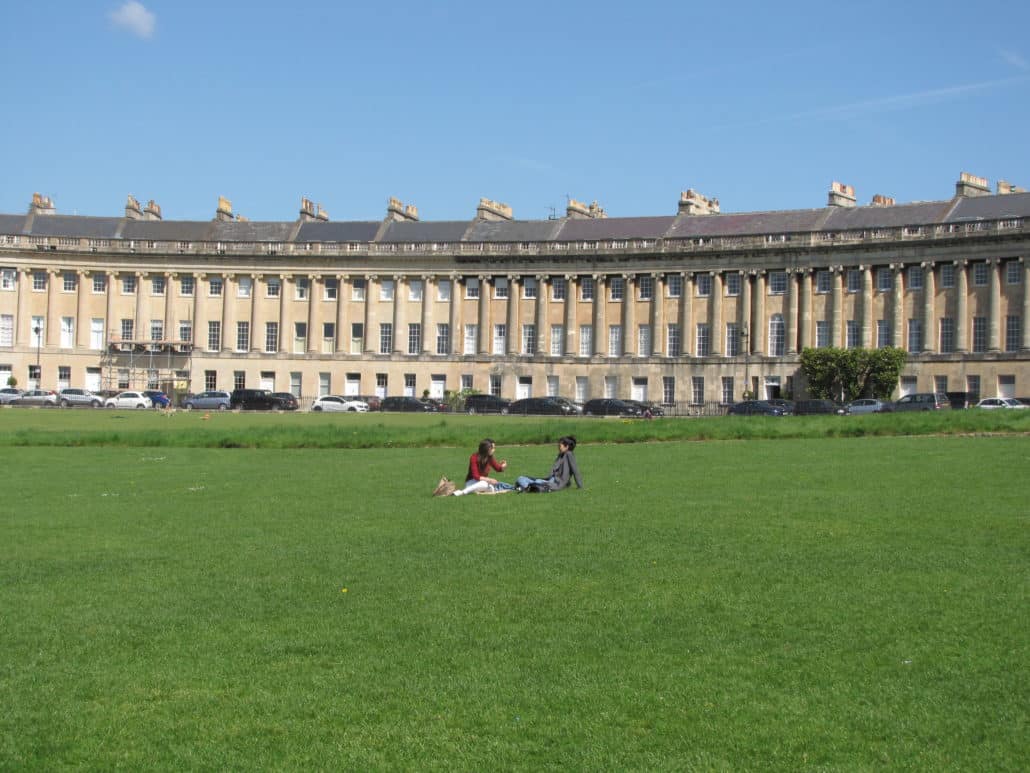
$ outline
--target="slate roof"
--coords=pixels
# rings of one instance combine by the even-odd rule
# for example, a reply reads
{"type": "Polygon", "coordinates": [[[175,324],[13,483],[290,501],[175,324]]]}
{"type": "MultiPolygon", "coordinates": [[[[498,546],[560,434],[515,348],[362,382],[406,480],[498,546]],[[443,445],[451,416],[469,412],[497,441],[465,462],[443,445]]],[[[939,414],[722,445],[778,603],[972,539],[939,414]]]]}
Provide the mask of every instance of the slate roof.
{"type": "Polygon", "coordinates": [[[118,238],[119,229],[126,222],[124,218],[110,218],[54,214],[52,215],[37,215],[32,218],[31,235],[53,237],[80,237],[102,239],[111,239],[118,238]]]}
{"type": "Polygon", "coordinates": [[[951,198],[943,201],[919,202],[882,207],[869,206],[716,214],[618,218],[509,221],[389,221],[384,225],[377,221],[334,222],[330,221],[192,221],[150,220],[53,214],[43,215],[0,214],[0,233],[52,237],[203,242],[287,242],[295,235],[293,241],[371,243],[382,228],[381,243],[413,243],[595,241],[614,239],[673,239],[857,230],[968,221],[1030,217],[1030,193],[951,198]]]}
{"type": "Polygon", "coordinates": [[[481,220],[473,223],[465,237],[467,241],[478,242],[539,242],[552,240],[561,227],[563,221],[557,220],[529,221],[491,221],[481,220]]]}
{"type": "Polygon", "coordinates": [[[350,222],[310,221],[302,224],[296,238],[296,242],[372,242],[381,224],[379,221],[371,222],[350,222]]]}
{"type": "Polygon", "coordinates": [[[978,218],[991,219],[1000,219],[1030,216],[1030,193],[1015,193],[1002,195],[960,198],[957,205],[948,217],[947,221],[965,220],[978,218]]]}
{"type": "Polygon", "coordinates": [[[379,241],[385,243],[414,243],[431,242],[444,243],[461,241],[470,223],[466,221],[445,221],[433,222],[411,221],[395,221],[389,223],[385,232],[379,241]]]}
{"type": "Polygon", "coordinates": [[[563,224],[555,239],[562,241],[621,239],[644,238],[655,239],[663,237],[675,220],[675,216],[658,216],[652,217],[581,219],[569,219],[561,221],[563,224]]]}

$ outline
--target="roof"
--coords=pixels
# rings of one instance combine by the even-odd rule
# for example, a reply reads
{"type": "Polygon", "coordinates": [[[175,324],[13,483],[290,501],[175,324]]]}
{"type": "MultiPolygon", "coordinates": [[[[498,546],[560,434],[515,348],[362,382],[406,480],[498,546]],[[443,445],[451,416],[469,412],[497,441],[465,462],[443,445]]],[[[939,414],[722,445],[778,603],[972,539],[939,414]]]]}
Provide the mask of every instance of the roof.
{"type": "Polygon", "coordinates": [[[351,243],[564,242],[643,239],[681,239],[860,230],[958,222],[977,219],[994,220],[1030,217],[1030,193],[1011,194],[958,197],[946,200],[883,206],[839,207],[716,214],[613,218],[568,218],[541,220],[401,221],[213,221],[135,220],[122,217],[99,217],[55,214],[0,214],[0,234],[51,237],[199,242],[346,242],[351,243]]]}

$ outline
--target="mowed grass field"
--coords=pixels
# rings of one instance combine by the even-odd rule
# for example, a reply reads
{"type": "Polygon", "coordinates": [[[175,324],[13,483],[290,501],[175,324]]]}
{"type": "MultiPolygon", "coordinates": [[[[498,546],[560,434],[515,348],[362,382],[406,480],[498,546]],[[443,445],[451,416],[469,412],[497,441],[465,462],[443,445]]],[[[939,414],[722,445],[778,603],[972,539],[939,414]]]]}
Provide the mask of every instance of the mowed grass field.
{"type": "MultiPolygon", "coordinates": [[[[62,447],[3,447],[4,493],[0,530],[0,768],[186,769],[653,770],[1024,770],[1028,756],[1030,440],[1024,435],[802,438],[634,443],[594,442],[588,433],[617,436],[621,421],[579,425],[578,457],[588,488],[551,494],[431,499],[429,493],[442,473],[459,479],[479,434],[492,434],[513,475],[548,471],[555,447],[508,444],[527,428],[516,419],[453,417],[465,447],[332,448],[62,447]]],[[[102,412],[40,412],[0,416],[17,433],[19,422],[124,422],[127,432],[190,432],[200,417],[108,417],[102,412]]],[[[440,418],[322,417],[342,432],[433,434],[440,418]]],[[[251,437],[274,431],[275,417],[225,417],[221,431],[251,437]]]]}

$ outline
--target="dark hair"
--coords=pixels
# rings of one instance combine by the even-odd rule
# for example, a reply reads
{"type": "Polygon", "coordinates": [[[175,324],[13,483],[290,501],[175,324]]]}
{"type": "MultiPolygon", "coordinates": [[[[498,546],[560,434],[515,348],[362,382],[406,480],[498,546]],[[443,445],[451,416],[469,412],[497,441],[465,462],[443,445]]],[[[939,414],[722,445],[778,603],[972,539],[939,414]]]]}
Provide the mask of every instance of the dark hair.
{"type": "Polygon", "coordinates": [[[493,440],[488,438],[482,440],[479,446],[477,454],[480,468],[485,468],[492,453],[492,449],[495,444],[493,440]]]}
{"type": "Polygon", "coordinates": [[[575,436],[567,435],[569,436],[564,436],[559,439],[559,443],[567,446],[569,451],[574,451],[577,443],[575,436]]]}

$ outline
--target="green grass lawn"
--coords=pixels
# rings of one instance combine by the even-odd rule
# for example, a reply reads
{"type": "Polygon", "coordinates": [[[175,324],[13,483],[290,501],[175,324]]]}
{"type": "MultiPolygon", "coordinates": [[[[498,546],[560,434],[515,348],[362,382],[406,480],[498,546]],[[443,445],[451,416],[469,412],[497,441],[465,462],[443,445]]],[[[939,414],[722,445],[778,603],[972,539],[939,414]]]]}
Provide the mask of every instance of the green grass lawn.
{"type": "MultiPolygon", "coordinates": [[[[442,473],[459,479],[483,424],[453,416],[468,437],[464,448],[281,449],[160,447],[4,447],[5,489],[0,527],[1,768],[538,770],[543,769],[1023,770],[1028,756],[1028,520],[1030,444],[1024,436],[826,438],[620,444],[590,442],[590,425],[613,431],[621,422],[586,425],[577,454],[588,488],[552,494],[432,499],[428,494],[442,473]]],[[[553,446],[508,445],[505,422],[489,423],[513,475],[549,470],[553,446]]],[[[436,417],[397,423],[432,432],[436,417]]],[[[144,433],[160,417],[135,418],[144,433]]]]}

